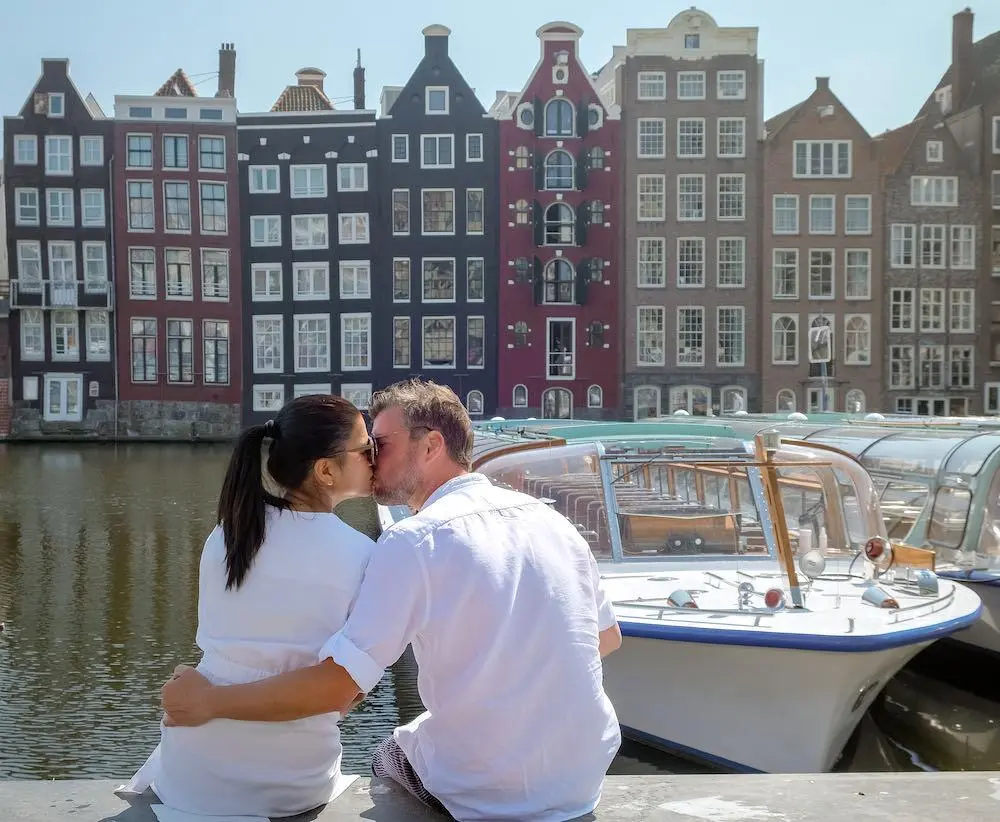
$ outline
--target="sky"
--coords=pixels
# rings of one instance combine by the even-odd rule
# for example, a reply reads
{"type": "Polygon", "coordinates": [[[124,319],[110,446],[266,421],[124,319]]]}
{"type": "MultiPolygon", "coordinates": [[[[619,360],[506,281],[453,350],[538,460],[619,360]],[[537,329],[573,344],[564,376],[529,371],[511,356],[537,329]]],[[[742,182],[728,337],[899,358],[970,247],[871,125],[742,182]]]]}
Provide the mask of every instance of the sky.
{"type": "MultiPolygon", "coordinates": [[[[562,18],[583,28],[580,53],[587,70],[596,71],[609,59],[613,45],[625,43],[626,28],[663,27],[690,4],[632,0],[578,0],[574,5],[541,0],[503,0],[497,3],[465,0],[377,0],[352,8],[374,12],[369,19],[344,15],[344,0],[174,0],[162,4],[141,0],[50,0],[17,4],[7,0],[0,54],[0,114],[17,114],[39,75],[41,57],[69,57],[71,75],[84,95],[91,91],[106,112],[112,113],[115,94],[151,94],[179,67],[183,67],[207,97],[215,93],[219,44],[232,41],[237,53],[237,100],[241,112],[267,111],[300,67],[316,66],[327,72],[326,91],[331,98],[348,101],[352,94],[352,72],[359,47],[367,78],[367,108],[377,108],[382,86],[404,84],[423,55],[422,28],[438,22],[452,29],[450,55],[487,108],[498,90],[520,90],[539,55],[538,26],[562,18]]],[[[950,62],[952,15],[967,5],[957,0],[706,0],[699,7],[723,26],[759,28],[758,55],[765,63],[765,116],[769,117],[804,99],[815,88],[815,76],[830,76],[833,91],[873,135],[911,120],[950,62]]],[[[982,0],[975,17],[975,40],[1000,29],[1000,1],[982,0]]]]}

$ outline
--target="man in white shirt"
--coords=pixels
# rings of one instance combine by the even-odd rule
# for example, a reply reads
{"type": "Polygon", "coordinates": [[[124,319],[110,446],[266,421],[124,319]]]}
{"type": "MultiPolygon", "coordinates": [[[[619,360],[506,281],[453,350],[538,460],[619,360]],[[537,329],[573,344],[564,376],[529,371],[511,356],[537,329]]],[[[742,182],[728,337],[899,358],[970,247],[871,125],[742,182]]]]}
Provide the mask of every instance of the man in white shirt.
{"type": "Polygon", "coordinates": [[[427,711],[378,745],[372,762],[375,775],[394,778],[426,803],[459,819],[509,819],[555,822],[591,812],[599,802],[603,778],[621,742],[617,716],[603,689],[601,657],[621,646],[621,635],[588,546],[569,521],[533,497],[496,487],[482,474],[470,473],[473,432],[464,406],[450,389],[416,380],[394,385],[372,398],[373,437],[378,455],[373,491],[380,504],[408,504],[414,515],[389,528],[380,538],[347,624],[324,645],[318,665],[244,685],[214,687],[192,670],[181,666],[162,691],[167,724],[196,725],[215,718],[279,722],[347,708],[360,694],[369,692],[410,643],[419,667],[418,689],[427,711]]]}

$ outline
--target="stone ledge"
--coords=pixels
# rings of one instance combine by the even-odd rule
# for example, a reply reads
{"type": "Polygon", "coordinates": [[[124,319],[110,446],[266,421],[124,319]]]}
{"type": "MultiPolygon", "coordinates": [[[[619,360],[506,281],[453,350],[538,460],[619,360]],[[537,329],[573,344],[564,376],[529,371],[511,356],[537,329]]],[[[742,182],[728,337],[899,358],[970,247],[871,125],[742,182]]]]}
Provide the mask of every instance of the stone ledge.
{"type": "MultiPolygon", "coordinates": [[[[596,812],[581,819],[608,822],[643,820],[670,822],[764,820],[771,822],[815,822],[841,818],[859,822],[891,819],[896,822],[936,819],[984,820],[1000,818],[1000,772],[747,775],[611,776],[606,781],[603,800],[596,812]]],[[[0,819],[4,822],[52,822],[57,819],[78,822],[155,822],[148,795],[127,802],[112,793],[121,782],[101,780],[68,780],[64,781],[0,781],[0,819]]],[[[392,782],[361,778],[332,804],[282,822],[334,822],[359,819],[389,822],[432,820],[443,818],[423,807],[392,782]]]]}

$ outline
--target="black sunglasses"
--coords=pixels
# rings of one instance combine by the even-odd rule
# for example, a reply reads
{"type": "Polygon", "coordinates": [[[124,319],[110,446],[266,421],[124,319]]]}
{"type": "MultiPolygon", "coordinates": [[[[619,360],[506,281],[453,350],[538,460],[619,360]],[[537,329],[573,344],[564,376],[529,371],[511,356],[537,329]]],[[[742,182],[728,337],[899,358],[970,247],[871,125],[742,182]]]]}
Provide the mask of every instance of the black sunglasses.
{"type": "Polygon", "coordinates": [[[377,458],[378,452],[378,446],[375,440],[369,438],[368,442],[364,445],[335,452],[329,456],[337,456],[352,453],[359,453],[368,455],[369,462],[373,464],[377,458]]]}

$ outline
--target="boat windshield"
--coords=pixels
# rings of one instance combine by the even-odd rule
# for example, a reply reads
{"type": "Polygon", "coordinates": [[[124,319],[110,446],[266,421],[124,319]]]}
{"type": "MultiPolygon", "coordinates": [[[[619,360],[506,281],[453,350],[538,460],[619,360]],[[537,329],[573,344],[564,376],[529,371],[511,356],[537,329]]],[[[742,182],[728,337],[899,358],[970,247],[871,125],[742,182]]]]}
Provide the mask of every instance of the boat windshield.
{"type": "Polygon", "coordinates": [[[973,545],[970,554],[977,554],[983,561],[975,564],[985,567],[995,567],[1000,565],[1000,471],[997,471],[992,478],[985,503],[985,509],[977,545],[973,545]]]}

